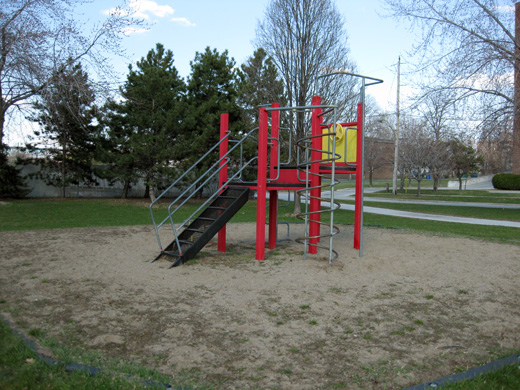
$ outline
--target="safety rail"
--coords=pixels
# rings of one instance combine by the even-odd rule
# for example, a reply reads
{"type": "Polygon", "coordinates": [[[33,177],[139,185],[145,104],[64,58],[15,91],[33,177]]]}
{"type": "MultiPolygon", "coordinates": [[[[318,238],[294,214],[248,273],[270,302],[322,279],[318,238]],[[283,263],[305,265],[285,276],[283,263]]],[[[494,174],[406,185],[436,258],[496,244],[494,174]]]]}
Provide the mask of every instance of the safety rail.
{"type": "Polygon", "coordinates": [[[334,191],[335,185],[339,184],[335,177],[335,162],[342,156],[329,150],[335,150],[335,144],[336,132],[327,127],[330,132],[317,135],[307,136],[297,141],[297,146],[305,151],[305,158],[297,164],[298,170],[305,173],[306,177],[305,181],[306,187],[300,190],[296,191],[300,196],[305,195],[306,200],[315,199],[319,201],[322,207],[317,211],[308,211],[309,202],[305,202],[305,210],[297,215],[297,218],[305,220],[305,236],[298,238],[294,241],[305,244],[304,257],[306,257],[308,245],[327,250],[329,251],[329,263],[338,258],[338,252],[333,249],[333,237],[341,231],[334,223],[334,211],[340,208],[340,204],[334,200],[334,191]],[[309,175],[317,177],[324,178],[323,174],[313,172],[308,168],[315,163],[323,164],[328,163],[332,164],[330,183],[322,184],[315,186],[309,186],[310,180],[309,175]],[[313,148],[311,144],[313,139],[321,139],[324,137],[332,137],[332,149],[326,150],[313,148]],[[320,225],[329,227],[329,233],[312,235],[307,228],[309,220],[320,225]],[[312,195],[311,190],[320,189],[320,193],[324,188],[330,188],[330,198],[327,199],[322,196],[318,197],[312,195]],[[317,214],[323,213],[330,213],[330,223],[321,222],[321,219],[311,219],[317,214]],[[324,238],[329,238],[329,243],[328,247],[312,242],[312,240],[318,240],[324,238]],[[322,157],[318,160],[312,160],[309,155],[313,152],[319,152],[322,157]],[[322,201],[329,201],[330,208],[323,208],[322,201]],[[323,158],[324,153],[327,157],[323,158]]]}
{"type": "MultiPolygon", "coordinates": [[[[297,218],[304,220],[305,224],[305,233],[304,237],[297,238],[296,241],[305,244],[305,257],[307,253],[308,246],[325,249],[329,249],[329,262],[337,258],[338,254],[333,248],[333,237],[339,233],[339,228],[334,225],[334,211],[340,207],[340,204],[334,200],[334,187],[338,183],[335,178],[335,163],[341,156],[335,152],[336,131],[331,131],[317,135],[304,136],[303,138],[296,141],[297,149],[297,166],[298,170],[297,177],[302,183],[305,183],[305,188],[296,191],[300,196],[306,194],[305,211],[297,215],[297,218]],[[325,175],[310,171],[311,164],[325,164],[331,163],[331,181],[327,184],[322,184],[318,186],[309,186],[310,180],[309,175],[322,178],[325,175]],[[311,144],[313,139],[320,138],[320,145],[322,145],[321,139],[326,136],[333,141],[333,148],[328,150],[313,148],[311,144]],[[328,225],[329,229],[329,233],[313,235],[308,228],[309,222],[320,225],[328,225]],[[311,200],[316,200],[320,202],[327,201],[330,203],[330,208],[317,210],[308,211],[308,205],[311,200]],[[312,194],[313,190],[321,190],[325,188],[330,188],[330,198],[317,197],[312,194]],[[322,223],[320,218],[314,220],[315,216],[325,212],[330,213],[330,224],[322,223]],[[317,244],[321,238],[329,238],[329,246],[327,247],[317,244]],[[309,155],[313,152],[319,152],[321,157],[319,160],[312,160],[309,155]],[[304,151],[305,158],[300,157],[300,150],[304,151]],[[306,177],[302,178],[299,173],[303,173],[306,177]],[[323,158],[323,154],[327,154],[328,158],[323,158]]],[[[333,105],[314,104],[310,106],[278,107],[266,108],[266,111],[279,111],[306,112],[312,111],[318,109],[324,109],[329,110],[318,115],[320,119],[325,113],[334,111],[334,124],[336,124],[336,114],[337,106],[333,105]]]]}
{"type": "Polygon", "coordinates": [[[225,167],[229,165],[231,153],[240,146],[249,138],[255,138],[250,135],[259,129],[255,128],[250,131],[213,164],[188,187],[169,204],[167,209],[168,215],[159,223],[156,222],[153,207],[162,197],[179,183],[186,175],[195,170],[197,165],[212,153],[223,142],[230,137],[231,132],[227,131],[225,136],[211,148],[196,162],[159,195],[149,206],[150,211],[155,233],[161,252],[164,250],[160,238],[159,230],[165,223],[169,221],[174,235],[174,240],[180,250],[180,245],[177,232],[189,223],[195,215],[196,215],[218,196],[220,192],[234,180],[238,176],[240,177],[243,171],[253,162],[259,158],[257,156],[244,163],[242,160],[242,152],[240,156],[241,162],[238,170],[224,183],[202,204],[187,218],[180,224],[177,227],[174,222],[173,217],[190,199],[210,181],[225,167]],[[184,199],[183,201],[179,203],[180,199],[184,199]],[[172,210],[175,205],[177,206],[172,210]]]}

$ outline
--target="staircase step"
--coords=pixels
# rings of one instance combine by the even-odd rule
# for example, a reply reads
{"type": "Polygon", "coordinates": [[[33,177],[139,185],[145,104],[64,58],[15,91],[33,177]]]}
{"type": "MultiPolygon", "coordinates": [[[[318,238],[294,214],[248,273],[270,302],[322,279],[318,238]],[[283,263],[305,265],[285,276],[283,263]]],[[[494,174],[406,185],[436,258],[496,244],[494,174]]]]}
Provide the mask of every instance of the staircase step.
{"type": "Polygon", "coordinates": [[[236,187],[227,189],[220,195],[203,211],[201,215],[191,222],[180,234],[178,238],[178,243],[182,248],[178,248],[176,239],[161,253],[174,256],[175,260],[170,267],[175,267],[194,257],[207,242],[222,229],[225,225],[240,208],[247,202],[248,198],[249,188],[243,188],[236,187]],[[182,254],[178,253],[182,250],[182,254]]]}
{"type": "Polygon", "coordinates": [[[196,219],[200,220],[211,221],[215,221],[216,219],[217,218],[203,217],[199,217],[196,219]]]}
{"type": "Polygon", "coordinates": [[[199,233],[203,233],[206,231],[204,230],[192,228],[187,228],[183,231],[189,231],[199,233]]]}

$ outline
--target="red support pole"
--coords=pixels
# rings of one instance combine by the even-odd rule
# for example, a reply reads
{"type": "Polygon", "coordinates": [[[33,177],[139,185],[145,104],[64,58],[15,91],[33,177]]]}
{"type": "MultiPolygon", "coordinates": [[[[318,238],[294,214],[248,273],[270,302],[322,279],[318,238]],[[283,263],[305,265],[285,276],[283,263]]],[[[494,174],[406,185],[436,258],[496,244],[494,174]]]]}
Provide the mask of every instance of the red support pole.
{"type": "MultiPolygon", "coordinates": [[[[310,235],[309,244],[309,254],[316,254],[318,250],[316,246],[319,242],[321,214],[319,212],[321,208],[321,188],[315,188],[310,190],[310,224],[309,231],[310,235]]],[[[321,179],[319,176],[319,162],[322,158],[322,154],[318,151],[322,149],[322,137],[312,138],[311,144],[312,148],[311,154],[310,181],[310,187],[317,187],[321,185],[321,179]]],[[[322,112],[321,108],[312,109],[312,134],[313,136],[321,134],[321,120],[319,116],[322,112]]],[[[311,104],[317,106],[321,104],[321,98],[318,96],[314,96],[311,104]]]]}
{"type": "MultiPolygon", "coordinates": [[[[271,111],[271,141],[272,143],[270,155],[270,178],[274,180],[277,176],[277,168],[279,164],[278,156],[278,152],[280,147],[279,140],[279,111],[271,111]]],[[[274,108],[279,108],[279,103],[273,103],[272,106],[274,108]]]]}
{"type": "Polygon", "coordinates": [[[268,116],[266,109],[262,107],[259,113],[259,124],[258,147],[258,164],[257,187],[257,209],[256,232],[256,260],[265,260],[265,233],[266,211],[266,193],[267,171],[268,116]]]}
{"type": "MultiPolygon", "coordinates": [[[[279,143],[279,111],[271,111],[271,137],[270,166],[270,178],[274,180],[278,176],[279,164],[279,158],[278,154],[280,146],[279,143]]],[[[269,249],[276,249],[277,231],[277,218],[278,196],[278,190],[270,190],[269,207],[269,226],[268,245],[269,249]]],[[[272,108],[279,108],[279,103],[272,103],[272,108]]]]}
{"type": "MultiPolygon", "coordinates": [[[[227,135],[229,124],[229,114],[221,114],[220,121],[220,137],[221,141],[227,135]]],[[[219,163],[219,167],[222,167],[219,173],[219,189],[227,180],[228,172],[228,168],[227,161],[223,160],[219,163]]],[[[218,233],[218,252],[226,252],[226,225],[218,233]]],[[[219,154],[221,159],[228,151],[229,136],[219,145],[219,154]]]]}
{"type": "Polygon", "coordinates": [[[276,248],[277,236],[277,216],[278,194],[277,190],[270,190],[269,207],[269,227],[268,246],[271,250],[276,248]]]}
{"type": "Polygon", "coordinates": [[[361,221],[362,197],[363,180],[362,169],[364,162],[362,157],[363,155],[363,104],[359,102],[357,112],[357,144],[356,167],[355,203],[354,237],[354,249],[360,250],[361,228],[362,230],[361,221]]]}

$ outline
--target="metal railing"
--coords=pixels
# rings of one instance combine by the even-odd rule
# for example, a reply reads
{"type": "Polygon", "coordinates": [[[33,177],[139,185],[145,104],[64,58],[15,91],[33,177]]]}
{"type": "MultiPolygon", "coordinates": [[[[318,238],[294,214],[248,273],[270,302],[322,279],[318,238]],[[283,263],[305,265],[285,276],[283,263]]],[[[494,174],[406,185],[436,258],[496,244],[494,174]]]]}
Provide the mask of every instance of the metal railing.
{"type": "Polygon", "coordinates": [[[305,183],[305,188],[295,191],[305,199],[305,210],[296,216],[305,221],[305,233],[304,237],[297,238],[296,241],[305,244],[304,256],[306,257],[307,253],[307,249],[309,245],[329,251],[329,262],[337,258],[338,254],[333,248],[333,237],[339,233],[339,228],[334,225],[334,211],[340,207],[340,204],[334,200],[334,189],[337,182],[335,178],[335,163],[341,156],[335,152],[337,115],[337,106],[333,105],[313,105],[309,106],[281,107],[266,108],[267,111],[276,111],[308,112],[314,109],[323,109],[328,110],[319,114],[320,118],[328,112],[333,112],[334,122],[333,129],[328,128],[329,131],[318,135],[308,135],[296,141],[297,149],[297,169],[298,167],[297,179],[305,183]],[[311,172],[310,169],[311,165],[316,163],[321,164],[331,164],[331,178],[329,183],[325,183],[318,186],[310,186],[310,176],[314,175],[323,178],[323,174],[311,172]],[[332,143],[328,150],[312,148],[311,143],[313,138],[322,138],[327,136],[332,143]],[[327,225],[329,229],[328,233],[312,236],[309,231],[309,222],[317,223],[322,226],[327,225]],[[319,211],[314,211],[310,212],[308,209],[310,199],[318,200],[321,205],[324,201],[329,202],[331,208],[323,208],[321,206],[319,211]],[[311,190],[318,189],[322,190],[326,188],[330,188],[330,198],[311,196],[311,190]],[[330,223],[328,224],[311,218],[320,213],[330,213],[330,223]],[[329,238],[329,243],[328,247],[317,244],[311,243],[313,239],[329,238]],[[312,151],[319,152],[321,157],[319,160],[311,161],[310,156],[312,151]],[[300,174],[306,175],[301,178],[300,174]],[[304,153],[299,153],[301,149],[304,153]]]}
{"type": "MultiPolygon", "coordinates": [[[[174,239],[180,255],[181,248],[177,233],[184,227],[188,225],[206,206],[218,196],[221,191],[232,181],[241,176],[242,172],[254,161],[259,157],[254,157],[244,163],[242,157],[242,151],[240,154],[240,162],[238,170],[224,183],[203,203],[188,217],[181,223],[176,225],[173,218],[176,213],[180,211],[183,206],[196,195],[199,190],[203,189],[206,184],[215,178],[223,168],[229,165],[231,153],[245,142],[249,138],[254,138],[251,134],[259,129],[257,127],[249,132],[212,165],[168,205],[167,210],[167,216],[161,221],[157,223],[154,212],[154,207],[169,191],[178,186],[182,179],[192,172],[194,172],[198,165],[220,146],[220,144],[230,137],[230,131],[228,131],[224,137],[210,149],[186,171],[169,186],[150,204],[149,208],[156,236],[161,253],[163,253],[163,247],[161,241],[159,230],[169,221],[173,232],[174,239]]],[[[174,253],[168,253],[171,255],[177,255],[174,253]]]]}

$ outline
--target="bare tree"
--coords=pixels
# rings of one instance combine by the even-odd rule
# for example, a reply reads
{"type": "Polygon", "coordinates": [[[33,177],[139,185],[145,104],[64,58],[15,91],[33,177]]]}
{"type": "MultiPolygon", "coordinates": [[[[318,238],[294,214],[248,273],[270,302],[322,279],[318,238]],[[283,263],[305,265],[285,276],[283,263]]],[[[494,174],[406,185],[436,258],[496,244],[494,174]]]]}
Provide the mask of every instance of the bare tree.
{"type": "Polygon", "coordinates": [[[403,118],[402,125],[402,137],[400,141],[400,159],[403,169],[409,172],[411,179],[416,180],[418,185],[417,192],[417,196],[420,196],[421,184],[422,180],[430,173],[430,169],[436,158],[435,142],[431,135],[426,131],[424,122],[411,118],[403,118]]]}
{"type": "Polygon", "coordinates": [[[367,116],[365,127],[365,152],[364,156],[365,172],[368,172],[369,184],[371,188],[373,185],[373,175],[375,171],[386,166],[391,166],[393,161],[393,130],[391,124],[389,124],[389,114],[376,114],[372,116],[367,116]]]}
{"type": "MultiPolygon", "coordinates": [[[[457,91],[459,101],[466,105],[469,101],[475,104],[477,99],[486,98],[486,103],[481,105],[481,120],[492,117],[496,123],[513,114],[515,105],[513,74],[518,71],[520,45],[515,36],[514,22],[515,16],[515,1],[479,0],[449,0],[445,1],[427,0],[385,0],[391,12],[397,19],[410,21],[413,27],[418,27],[422,33],[414,54],[420,54],[418,68],[427,72],[432,77],[427,81],[430,90],[447,89],[457,91]]],[[[515,127],[514,133],[513,167],[520,172],[520,128],[515,127]]]]}
{"type": "Polygon", "coordinates": [[[437,90],[430,93],[422,99],[421,103],[418,107],[418,111],[421,113],[425,123],[425,131],[431,136],[435,152],[429,164],[430,173],[433,179],[433,190],[436,191],[439,186],[440,180],[450,167],[449,161],[450,153],[447,143],[453,138],[454,133],[453,124],[453,120],[455,116],[455,95],[453,91],[449,90],[437,90]]]}
{"type": "MultiPolygon", "coordinates": [[[[511,159],[512,135],[509,130],[511,125],[503,125],[501,129],[494,128],[494,130],[479,140],[477,149],[479,155],[483,157],[482,172],[489,174],[493,174],[507,171],[511,169],[511,159]]],[[[481,133],[485,134],[487,130],[485,125],[481,133]]]]}
{"type": "MultiPolygon", "coordinates": [[[[258,23],[256,46],[263,48],[272,59],[283,80],[289,106],[304,106],[310,104],[312,96],[319,93],[324,103],[337,104],[346,112],[354,112],[355,82],[349,77],[330,77],[319,80],[318,76],[335,71],[355,70],[354,64],[350,59],[344,20],[332,0],[271,0],[266,9],[263,21],[258,23]]],[[[309,121],[304,112],[299,112],[287,119],[293,135],[293,142],[304,137],[309,121]]],[[[295,212],[298,212],[299,204],[298,199],[295,203],[295,212]]],[[[344,115],[345,119],[351,119],[344,115]]]]}
{"type": "Polygon", "coordinates": [[[103,72],[106,63],[104,55],[116,48],[124,31],[139,22],[133,20],[130,12],[120,7],[114,10],[102,24],[97,26],[89,33],[85,33],[86,28],[75,19],[74,10],[76,6],[92,2],[88,0],[0,0],[0,144],[4,143],[6,117],[14,108],[23,109],[24,105],[30,106],[30,99],[52,84],[65,70],[66,65],[72,67],[81,59],[84,66],[93,67],[103,72]]]}

